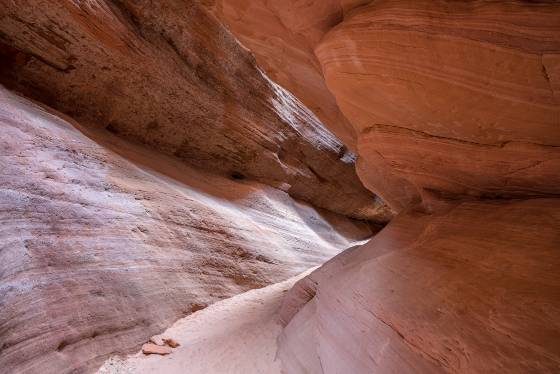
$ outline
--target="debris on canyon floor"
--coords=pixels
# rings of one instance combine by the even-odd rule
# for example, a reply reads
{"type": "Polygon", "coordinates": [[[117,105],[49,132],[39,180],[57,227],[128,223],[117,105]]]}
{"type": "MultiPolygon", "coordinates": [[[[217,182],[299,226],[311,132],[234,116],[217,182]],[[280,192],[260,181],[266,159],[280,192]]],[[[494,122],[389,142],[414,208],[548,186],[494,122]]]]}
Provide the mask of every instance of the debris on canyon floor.
{"type": "Polygon", "coordinates": [[[282,330],[278,313],[285,294],[295,282],[312,272],[315,267],[303,273],[279,283],[246,292],[210,305],[206,308],[179,320],[165,332],[150,338],[158,342],[158,338],[170,345],[178,341],[184,344],[173,350],[166,346],[151,345],[159,349],[166,348],[174,353],[162,358],[160,353],[147,355],[143,347],[142,352],[126,357],[114,356],[107,360],[96,374],[152,373],[181,374],[187,372],[191,374],[239,374],[256,373],[281,374],[280,361],[276,359],[278,337],[282,330]]]}
{"type": "Polygon", "coordinates": [[[168,348],[176,348],[180,346],[180,343],[173,338],[159,335],[155,335],[150,338],[148,343],[144,344],[142,348],[142,352],[146,355],[154,354],[165,355],[172,353],[172,350],[168,348]]]}
{"type": "Polygon", "coordinates": [[[146,355],[155,354],[162,355],[166,355],[172,353],[172,351],[170,347],[165,346],[161,346],[151,343],[147,343],[142,346],[142,352],[146,355]]]}
{"type": "Polygon", "coordinates": [[[173,339],[174,338],[169,338],[165,337],[161,340],[163,340],[164,344],[172,348],[176,348],[180,346],[180,343],[173,339]]]}

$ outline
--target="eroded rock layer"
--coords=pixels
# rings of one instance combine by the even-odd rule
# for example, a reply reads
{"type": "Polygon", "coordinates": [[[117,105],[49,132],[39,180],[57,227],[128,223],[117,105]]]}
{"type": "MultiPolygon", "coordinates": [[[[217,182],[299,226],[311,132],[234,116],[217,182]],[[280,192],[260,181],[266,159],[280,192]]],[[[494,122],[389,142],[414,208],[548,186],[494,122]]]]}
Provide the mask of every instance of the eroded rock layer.
{"type": "Polygon", "coordinates": [[[358,133],[359,173],[366,186],[382,195],[396,211],[421,200],[428,204],[432,198],[471,196],[485,198],[535,196],[557,196],[560,192],[560,16],[560,4],[551,2],[483,1],[464,2],[387,0],[375,2],[355,10],[325,36],[316,50],[329,88],[334,94],[340,107],[358,133]]]}
{"type": "Polygon", "coordinates": [[[134,351],[152,335],[160,332],[180,317],[222,298],[285,279],[323,261],[351,243],[372,235],[368,226],[296,201],[280,190],[254,182],[233,180],[193,170],[177,160],[122,141],[107,132],[87,131],[88,138],[74,127],[86,130],[2,89],[0,93],[0,310],[0,373],[53,373],[88,372],[100,365],[106,355],[134,351]]]}
{"type": "MultiPolygon", "coordinates": [[[[367,245],[347,251],[298,284],[284,304],[285,329],[278,354],[287,373],[390,373],[395,372],[556,373],[560,368],[560,278],[554,269],[559,265],[560,196],[560,4],[549,1],[427,1],[378,0],[350,10],[338,1],[313,1],[281,4],[263,1],[288,31],[285,36],[264,27],[252,34],[238,25],[230,29],[243,35],[264,61],[271,58],[254,39],[282,38],[282,44],[299,35],[315,52],[327,85],[353,129],[359,157],[358,172],[365,185],[402,213],[367,245]],[[294,14],[290,21],[281,14],[294,14]]],[[[223,1],[235,10],[224,7],[220,14],[231,24],[254,7],[240,7],[241,1],[223,1]]],[[[296,66],[304,61],[288,55],[296,66]]]]}
{"type": "Polygon", "coordinates": [[[279,355],[286,373],[555,373],[560,370],[560,280],[557,270],[560,265],[560,199],[535,199],[522,201],[475,202],[463,203],[436,214],[428,215],[410,210],[399,215],[367,244],[342,253],[300,282],[290,291],[282,310],[283,320],[288,323],[281,338],[279,355]]]}
{"type": "Polygon", "coordinates": [[[369,2],[369,0],[332,0],[310,1],[288,0],[279,1],[269,0],[205,0],[201,2],[215,14],[242,43],[253,52],[259,65],[264,69],[271,78],[292,92],[309,108],[351,149],[355,149],[356,135],[351,125],[340,111],[332,94],[326,87],[319,62],[314,54],[314,49],[325,33],[342,20],[345,13],[355,7],[369,2]]]}
{"type": "Polygon", "coordinates": [[[351,125],[344,128],[342,121],[323,120],[342,139],[356,146],[359,157],[358,172],[366,187],[381,195],[396,211],[422,200],[428,206],[433,200],[470,196],[488,198],[535,196],[557,196],[560,192],[560,103],[558,99],[560,83],[560,3],[548,1],[477,1],[461,2],[440,0],[318,1],[276,1],[209,0],[212,9],[256,56],[267,72],[297,95],[319,115],[324,114],[328,95],[333,94],[340,109],[351,125]],[[323,74],[329,93],[321,81],[323,74]],[[297,82],[307,82],[301,88],[297,82]]]}
{"type": "Polygon", "coordinates": [[[269,80],[255,64],[254,57],[239,44],[220,23],[195,1],[171,0],[165,2],[108,0],[56,1],[3,1],[0,10],[0,80],[5,84],[68,114],[84,123],[95,123],[128,139],[134,139],[200,168],[259,181],[285,190],[292,196],[329,210],[357,218],[386,222],[392,215],[375,195],[364,188],[355,174],[353,154],[325,128],[316,116],[287,91],[269,80]]]}

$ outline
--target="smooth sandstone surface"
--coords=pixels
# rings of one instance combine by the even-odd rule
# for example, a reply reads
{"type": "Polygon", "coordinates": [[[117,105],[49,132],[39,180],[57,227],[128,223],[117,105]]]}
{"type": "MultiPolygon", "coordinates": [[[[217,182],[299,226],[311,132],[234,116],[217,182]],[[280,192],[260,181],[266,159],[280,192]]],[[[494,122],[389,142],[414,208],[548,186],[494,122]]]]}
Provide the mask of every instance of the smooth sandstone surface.
{"type": "MultiPolygon", "coordinates": [[[[266,71],[303,99],[310,108],[320,114],[323,99],[306,94],[293,77],[316,68],[314,57],[319,61],[326,84],[353,130],[344,137],[340,126],[331,127],[343,139],[356,139],[358,158],[358,172],[365,185],[402,213],[369,244],[346,252],[297,284],[283,304],[283,317],[287,324],[278,352],[287,373],[454,372],[554,372],[560,371],[559,280],[554,269],[558,264],[560,223],[558,199],[523,199],[539,197],[558,197],[560,190],[560,104],[558,97],[560,77],[560,9],[557,2],[487,1],[414,1],[382,0],[341,7],[338,1],[279,2],[226,0],[212,2],[216,13],[255,55],[266,71]],[[282,56],[274,56],[274,49],[282,49],[282,56]]],[[[314,92],[321,84],[312,82],[314,92]]]]}
{"type": "Polygon", "coordinates": [[[422,200],[428,206],[434,198],[458,198],[465,196],[492,198],[535,196],[557,196],[560,192],[560,69],[560,4],[552,2],[502,2],[480,1],[467,2],[386,0],[373,2],[352,12],[326,34],[315,51],[322,66],[327,85],[336,98],[339,106],[358,134],[359,174],[365,185],[382,196],[397,211],[422,200]]]}
{"type": "Polygon", "coordinates": [[[176,320],[213,302],[255,288],[286,279],[324,261],[355,241],[371,236],[370,226],[324,211],[319,211],[277,189],[251,181],[238,181],[197,171],[176,160],[128,143],[105,131],[92,131],[2,89],[0,95],[0,314],[0,371],[8,373],[51,373],[90,372],[98,367],[108,355],[135,351],[153,335],[161,332],[176,320]]]}
{"type": "Polygon", "coordinates": [[[427,214],[408,210],[398,216],[367,244],[345,251],[296,284],[284,301],[280,316],[287,325],[281,336],[279,356],[285,373],[557,373],[560,369],[560,278],[556,270],[560,264],[560,199],[535,199],[518,201],[464,202],[439,213],[427,214]]]}
{"type": "MultiPolygon", "coordinates": [[[[10,226],[4,231],[11,240],[0,253],[10,261],[0,276],[11,280],[0,315],[9,337],[0,357],[1,365],[31,371],[45,366],[94,369],[108,353],[125,353],[172,323],[187,304],[191,312],[218,299],[279,280],[335,254],[368,231],[341,217],[323,214],[258,181],[287,191],[294,196],[345,215],[383,221],[392,215],[373,195],[356,189],[352,152],[358,153],[358,174],[366,187],[384,199],[399,215],[367,245],[351,248],[297,283],[283,302],[279,315],[286,325],[279,341],[278,361],[270,361],[279,327],[269,308],[256,305],[257,314],[242,312],[254,299],[230,309],[237,318],[234,330],[194,325],[202,338],[213,332],[212,344],[188,352],[188,342],[178,348],[184,355],[148,358],[146,367],[173,360],[180,371],[193,360],[204,370],[216,363],[216,353],[225,352],[247,372],[253,363],[289,373],[556,373],[560,371],[560,198],[560,4],[554,1],[334,0],[204,0],[199,3],[176,1],[85,1],[12,1],[0,10],[0,81],[76,117],[88,126],[82,129],[103,146],[88,142],[87,150],[122,152],[134,165],[112,153],[100,159],[111,164],[109,193],[94,160],[80,160],[92,188],[75,193],[87,203],[76,233],[68,229],[67,208],[41,204],[37,226],[34,209],[7,195],[7,221],[26,227],[22,236],[10,226]],[[98,124],[123,138],[138,140],[183,162],[150,153],[91,130],[98,124]],[[239,354],[239,325],[259,360],[239,354]],[[52,248],[62,242],[63,257],[37,257],[41,248],[52,248]],[[238,182],[189,169],[185,163],[233,177],[238,182]],[[106,318],[91,312],[69,314],[67,309],[79,301],[86,311],[100,310],[106,318]],[[18,275],[26,279],[31,299],[22,299],[18,275]],[[169,209],[193,204],[185,229],[183,212],[169,209]],[[99,242],[91,260],[79,246],[99,242]],[[59,333],[58,326],[79,326],[69,338],[59,333]],[[112,213],[101,219],[90,201],[112,213]],[[46,308],[28,308],[43,300],[57,300],[46,308]],[[93,298],[101,284],[108,303],[93,298]],[[321,121],[346,144],[346,148],[321,126],[321,121]],[[76,262],[101,263],[97,266],[74,267],[76,262]],[[39,325],[22,336],[30,321],[39,325]],[[81,234],[86,221],[92,235],[81,234]],[[143,208],[156,217],[143,217],[143,208]]],[[[51,162],[61,134],[42,136],[17,128],[4,144],[11,157],[14,149],[29,149],[28,158],[10,157],[7,182],[24,176],[15,191],[46,189],[49,198],[61,193],[42,172],[51,162]]],[[[62,168],[54,181],[68,177],[62,168]]],[[[201,313],[216,322],[220,315],[201,313]]]]}
{"type": "Polygon", "coordinates": [[[197,168],[230,176],[254,180],[285,190],[292,196],[328,210],[361,219],[383,222],[390,220],[391,212],[373,193],[365,189],[356,175],[354,165],[355,155],[324,127],[320,120],[289,92],[272,81],[257,65],[253,56],[210,14],[195,0],[144,1],[92,0],[73,1],[19,0],[2,2],[0,9],[0,82],[69,115],[84,125],[101,126],[126,139],[139,141],[160,152],[172,155],[197,168]]]}

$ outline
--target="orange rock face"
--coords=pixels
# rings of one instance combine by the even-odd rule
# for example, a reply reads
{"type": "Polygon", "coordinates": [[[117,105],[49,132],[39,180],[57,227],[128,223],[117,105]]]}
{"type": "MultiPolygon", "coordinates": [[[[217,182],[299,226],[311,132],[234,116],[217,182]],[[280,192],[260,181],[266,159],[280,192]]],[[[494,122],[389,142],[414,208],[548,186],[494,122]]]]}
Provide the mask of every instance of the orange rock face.
{"type": "Polygon", "coordinates": [[[380,1],[356,10],[326,35],[316,50],[329,88],[336,97],[339,105],[358,133],[359,173],[367,187],[379,193],[397,210],[423,198],[470,196],[490,198],[536,195],[557,195],[560,191],[560,102],[558,97],[560,58],[560,6],[556,4],[534,4],[486,2],[459,4],[437,1],[380,1]]]}
{"type": "Polygon", "coordinates": [[[365,0],[352,0],[348,1],[334,0],[310,1],[305,2],[293,0],[278,1],[262,0],[205,0],[204,3],[255,56],[258,64],[265,70],[270,77],[298,97],[309,108],[351,149],[355,149],[356,135],[351,125],[340,111],[332,94],[326,87],[320,65],[313,51],[316,45],[328,30],[341,21],[344,12],[359,4],[368,2],[365,0]]]}
{"type": "Polygon", "coordinates": [[[422,200],[427,206],[435,199],[469,196],[486,198],[555,195],[559,193],[560,105],[557,92],[560,86],[560,5],[549,2],[501,2],[479,1],[464,3],[441,1],[346,1],[273,2],[267,1],[215,0],[213,9],[229,27],[255,54],[267,71],[319,113],[324,100],[316,97],[326,89],[317,82],[323,76],[341,111],[351,124],[353,130],[347,131],[327,120],[326,124],[344,140],[357,143],[359,176],[367,187],[382,196],[396,211],[422,200]],[[317,96],[311,97],[294,82],[305,82],[300,76],[313,77],[314,83],[305,85],[317,96]],[[317,71],[317,59],[322,67],[315,75],[304,71],[317,71]]]}
{"type": "Polygon", "coordinates": [[[286,278],[370,234],[369,228],[346,217],[386,222],[397,211],[397,217],[368,244],[351,248],[296,284],[282,306],[283,331],[278,356],[286,373],[556,373],[560,371],[560,214],[560,3],[554,1],[336,0],[69,1],[8,1],[0,10],[0,82],[78,118],[93,142],[64,121],[2,91],[1,102],[2,140],[0,220],[7,223],[0,252],[0,368],[32,372],[46,367],[53,373],[94,368],[116,345],[124,351],[137,347],[180,315],[245,290],[286,278]],[[155,153],[119,140],[113,135],[147,144],[155,153]],[[295,201],[294,197],[345,216],[332,214],[295,201]],[[354,172],[354,151],[359,157],[356,166],[365,191],[354,172]]]}
{"type": "MultiPolygon", "coordinates": [[[[365,373],[414,372],[556,372],[560,369],[559,278],[552,269],[558,264],[560,219],[558,198],[560,191],[560,6],[557,2],[435,1],[386,0],[359,2],[322,1],[287,2],[221,0],[216,12],[254,53],[260,63],[297,95],[308,95],[291,79],[319,61],[326,85],[353,129],[344,139],[356,139],[359,176],[367,187],[381,196],[400,215],[369,244],[347,251],[295,286],[283,307],[284,320],[289,322],[282,337],[280,354],[285,372],[365,373]],[[272,45],[286,52],[275,58],[272,45]],[[272,14],[263,23],[257,14],[272,14]]],[[[307,103],[313,110],[323,102],[316,96],[317,103],[307,103]]],[[[332,127],[339,134],[343,127],[332,127]]]]}

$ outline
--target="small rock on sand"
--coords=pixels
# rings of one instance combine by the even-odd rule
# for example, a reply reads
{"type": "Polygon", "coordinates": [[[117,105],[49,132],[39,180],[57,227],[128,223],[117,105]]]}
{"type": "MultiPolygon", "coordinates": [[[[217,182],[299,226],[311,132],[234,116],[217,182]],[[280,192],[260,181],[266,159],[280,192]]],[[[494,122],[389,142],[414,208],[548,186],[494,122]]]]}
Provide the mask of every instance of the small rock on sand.
{"type": "Polygon", "coordinates": [[[159,346],[163,346],[165,345],[164,341],[161,336],[157,335],[153,336],[149,339],[149,342],[159,346]]]}
{"type": "Polygon", "coordinates": [[[172,348],[176,348],[176,347],[180,346],[180,343],[171,338],[165,337],[162,339],[165,344],[172,348]]]}
{"type": "Polygon", "coordinates": [[[151,354],[166,355],[171,353],[172,351],[169,347],[163,346],[159,346],[155,344],[149,343],[147,343],[142,346],[142,352],[147,355],[151,354]]]}

